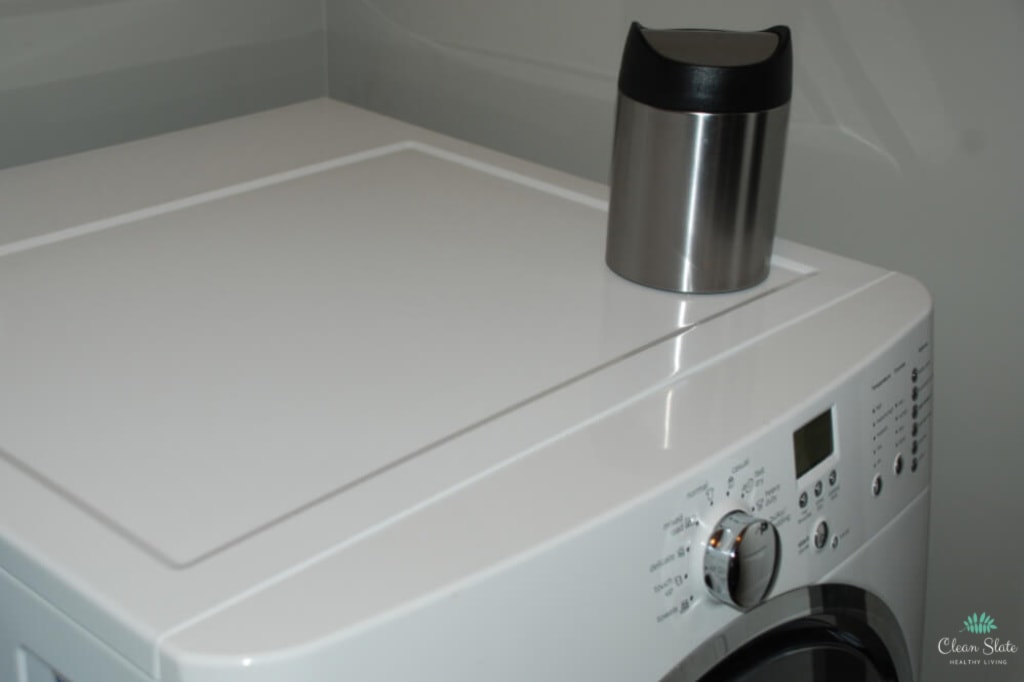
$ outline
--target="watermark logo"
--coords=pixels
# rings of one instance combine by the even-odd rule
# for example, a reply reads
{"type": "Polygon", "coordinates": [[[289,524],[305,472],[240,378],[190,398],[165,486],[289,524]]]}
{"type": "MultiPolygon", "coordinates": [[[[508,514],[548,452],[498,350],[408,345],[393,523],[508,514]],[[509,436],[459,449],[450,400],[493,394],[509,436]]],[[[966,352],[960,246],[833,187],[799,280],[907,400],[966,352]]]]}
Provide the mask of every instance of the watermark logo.
{"type": "Polygon", "coordinates": [[[963,626],[957,633],[966,633],[966,636],[941,637],[937,644],[938,653],[948,658],[948,664],[958,666],[1008,666],[1020,648],[1012,640],[990,636],[993,632],[998,630],[994,617],[983,611],[980,615],[975,612],[963,621],[963,626]]]}
{"type": "Polygon", "coordinates": [[[963,621],[965,628],[960,631],[962,632],[965,630],[972,634],[988,634],[997,629],[994,619],[984,612],[980,616],[974,612],[970,617],[963,621]]]}

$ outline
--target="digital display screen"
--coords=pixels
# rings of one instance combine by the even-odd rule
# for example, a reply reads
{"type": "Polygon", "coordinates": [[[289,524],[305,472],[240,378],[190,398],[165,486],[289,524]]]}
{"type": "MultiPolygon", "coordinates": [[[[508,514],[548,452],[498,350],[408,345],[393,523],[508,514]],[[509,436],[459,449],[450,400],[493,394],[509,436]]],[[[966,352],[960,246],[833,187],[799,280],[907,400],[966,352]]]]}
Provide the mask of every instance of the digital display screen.
{"type": "Polygon", "coordinates": [[[831,407],[794,432],[793,438],[796,473],[798,478],[829,456],[834,451],[834,445],[832,411],[831,407]]]}

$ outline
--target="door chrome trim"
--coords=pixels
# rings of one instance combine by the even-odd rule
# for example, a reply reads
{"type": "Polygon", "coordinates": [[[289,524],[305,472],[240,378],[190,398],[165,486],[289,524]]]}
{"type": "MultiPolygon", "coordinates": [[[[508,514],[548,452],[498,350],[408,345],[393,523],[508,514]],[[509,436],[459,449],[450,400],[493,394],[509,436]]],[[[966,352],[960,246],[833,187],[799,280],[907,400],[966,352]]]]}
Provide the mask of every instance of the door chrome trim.
{"type": "Polygon", "coordinates": [[[659,682],[695,682],[745,646],[779,627],[801,620],[837,630],[856,629],[867,629],[875,635],[885,650],[876,652],[882,660],[890,660],[899,682],[913,682],[913,673],[907,644],[894,614],[880,598],[860,588],[841,584],[826,584],[798,588],[771,599],[743,615],[701,643],[662,678],[659,682]]]}

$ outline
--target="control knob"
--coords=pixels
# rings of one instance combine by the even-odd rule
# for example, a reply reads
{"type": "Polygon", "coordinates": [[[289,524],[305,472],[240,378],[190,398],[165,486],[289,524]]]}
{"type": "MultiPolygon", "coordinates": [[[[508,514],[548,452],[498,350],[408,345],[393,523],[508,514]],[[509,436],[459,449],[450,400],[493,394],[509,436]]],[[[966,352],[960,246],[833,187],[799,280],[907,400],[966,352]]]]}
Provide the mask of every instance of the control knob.
{"type": "Polygon", "coordinates": [[[774,581],[778,566],[780,544],[777,530],[771,522],[757,518],[743,511],[736,510],[726,515],[716,525],[709,538],[704,557],[704,572],[705,582],[711,593],[724,602],[735,607],[746,610],[756,606],[765,598],[774,581]]]}

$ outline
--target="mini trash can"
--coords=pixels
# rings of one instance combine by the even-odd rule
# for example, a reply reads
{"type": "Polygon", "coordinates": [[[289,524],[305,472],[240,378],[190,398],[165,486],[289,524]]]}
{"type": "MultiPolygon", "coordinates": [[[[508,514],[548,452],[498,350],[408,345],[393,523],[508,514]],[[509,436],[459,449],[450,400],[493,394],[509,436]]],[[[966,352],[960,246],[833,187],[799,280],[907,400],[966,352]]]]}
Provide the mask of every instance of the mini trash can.
{"type": "Polygon", "coordinates": [[[607,266],[623,277],[650,287],[686,293],[715,293],[744,289],[762,282],[768,275],[775,227],[792,88],[792,52],[789,28],[781,26],[754,32],[685,29],[653,30],[633,22],[625,44],[619,76],[606,253],[607,266]]]}

